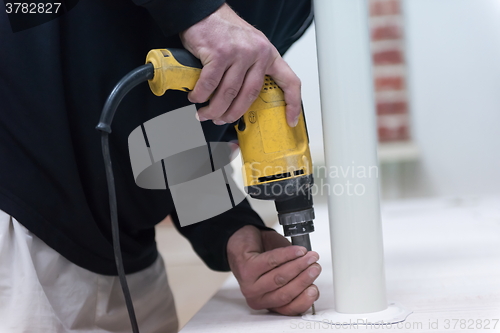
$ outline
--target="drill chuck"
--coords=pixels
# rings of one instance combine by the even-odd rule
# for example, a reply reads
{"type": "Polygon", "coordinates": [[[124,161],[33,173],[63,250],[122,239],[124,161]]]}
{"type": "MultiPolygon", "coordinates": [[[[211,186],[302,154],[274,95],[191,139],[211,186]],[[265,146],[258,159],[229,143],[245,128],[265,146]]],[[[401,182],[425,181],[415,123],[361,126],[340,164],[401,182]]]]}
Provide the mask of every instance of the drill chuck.
{"type": "Polygon", "coordinates": [[[279,223],[283,226],[285,236],[294,238],[299,236],[306,235],[314,231],[314,225],[312,220],[314,219],[314,210],[311,206],[311,208],[299,211],[278,214],[279,223]]]}
{"type": "MultiPolygon", "coordinates": [[[[279,223],[283,226],[284,236],[291,237],[293,245],[300,245],[306,247],[307,250],[311,251],[311,245],[309,237],[309,233],[314,232],[314,227],[313,220],[315,217],[313,206],[313,202],[309,186],[306,191],[298,193],[289,197],[284,200],[275,200],[279,223]]],[[[309,179],[312,181],[312,175],[309,179]]]]}
{"type": "Polygon", "coordinates": [[[278,214],[279,223],[285,226],[294,225],[302,223],[313,220],[315,218],[314,213],[314,209],[312,208],[308,208],[308,209],[292,212],[278,214]]]}
{"type": "Polygon", "coordinates": [[[312,249],[309,234],[314,231],[314,225],[312,220],[314,219],[314,210],[312,207],[310,208],[298,211],[278,214],[279,223],[283,226],[284,234],[287,237],[291,237],[292,243],[294,245],[298,245],[303,246],[309,251],[312,249]]]}
{"type": "Polygon", "coordinates": [[[284,233],[285,236],[290,237],[298,236],[306,234],[308,234],[314,231],[314,225],[312,221],[312,220],[304,222],[303,222],[290,225],[283,225],[284,233]]]}

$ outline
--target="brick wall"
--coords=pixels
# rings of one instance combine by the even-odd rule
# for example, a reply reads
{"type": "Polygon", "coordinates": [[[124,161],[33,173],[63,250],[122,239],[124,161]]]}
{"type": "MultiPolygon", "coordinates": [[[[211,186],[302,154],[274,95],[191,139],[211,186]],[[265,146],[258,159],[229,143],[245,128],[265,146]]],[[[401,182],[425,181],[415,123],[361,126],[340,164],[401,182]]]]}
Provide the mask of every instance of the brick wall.
{"type": "Polygon", "coordinates": [[[404,43],[403,18],[400,0],[370,0],[370,18],[373,64],[373,70],[376,102],[379,142],[404,141],[410,139],[409,131],[408,96],[406,81],[406,69],[404,43]]]}

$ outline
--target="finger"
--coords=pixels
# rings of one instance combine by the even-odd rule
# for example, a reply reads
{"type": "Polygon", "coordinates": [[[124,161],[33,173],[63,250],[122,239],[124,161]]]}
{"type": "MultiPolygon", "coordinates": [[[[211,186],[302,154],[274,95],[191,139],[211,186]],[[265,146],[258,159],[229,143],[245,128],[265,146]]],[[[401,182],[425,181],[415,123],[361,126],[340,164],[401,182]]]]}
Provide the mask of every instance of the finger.
{"type": "Polygon", "coordinates": [[[227,123],[233,123],[245,113],[260,94],[264,81],[264,75],[265,71],[263,66],[256,63],[248,70],[241,88],[237,96],[226,111],[226,112],[219,118],[227,123]]]}
{"type": "Polygon", "coordinates": [[[285,61],[279,56],[275,58],[273,64],[268,69],[266,73],[270,75],[280,88],[283,90],[286,104],[286,109],[287,121],[290,126],[294,127],[297,125],[301,109],[301,84],[300,80],[285,61]]]}
{"type": "Polygon", "coordinates": [[[290,247],[279,248],[269,251],[261,253],[255,253],[250,260],[250,264],[252,268],[252,275],[251,282],[254,283],[261,276],[271,270],[285,263],[300,257],[304,256],[307,252],[306,248],[301,246],[288,246],[290,247]]]}
{"type": "Polygon", "coordinates": [[[318,288],[314,285],[311,285],[305,290],[297,297],[291,302],[284,306],[276,308],[271,308],[270,311],[276,312],[285,315],[289,316],[293,316],[305,313],[319,297],[320,295],[318,288]]]}
{"type": "Polygon", "coordinates": [[[253,306],[257,305],[261,308],[277,308],[285,306],[290,303],[301,294],[304,290],[310,286],[319,275],[321,271],[321,267],[319,264],[315,263],[301,273],[291,281],[282,287],[263,295],[260,299],[252,300],[253,306]]]}
{"type": "Polygon", "coordinates": [[[261,276],[252,287],[261,295],[273,291],[286,285],[304,271],[310,266],[318,261],[319,255],[315,252],[309,252],[302,257],[292,260],[261,276]]]}
{"type": "Polygon", "coordinates": [[[228,65],[223,62],[212,61],[206,64],[201,71],[200,76],[192,91],[188,94],[188,98],[190,102],[195,103],[202,103],[206,102],[217,88],[226,70],[228,65]]]}
{"type": "MultiPolygon", "coordinates": [[[[218,120],[227,110],[233,101],[237,96],[243,83],[244,77],[246,70],[245,66],[239,65],[233,65],[227,69],[214,94],[212,97],[208,106],[199,109],[198,112],[200,119],[204,118],[218,120]]],[[[219,122],[218,125],[224,124],[226,122],[219,122]]]]}

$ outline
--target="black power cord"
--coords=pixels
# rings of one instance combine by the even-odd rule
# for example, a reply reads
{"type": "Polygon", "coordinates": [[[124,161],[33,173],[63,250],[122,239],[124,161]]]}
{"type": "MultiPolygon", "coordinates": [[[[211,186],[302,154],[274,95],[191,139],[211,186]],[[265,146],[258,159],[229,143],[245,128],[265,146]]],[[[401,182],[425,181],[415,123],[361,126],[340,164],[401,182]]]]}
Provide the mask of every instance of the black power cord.
{"type": "Polygon", "coordinates": [[[95,128],[101,132],[101,143],[109,195],[109,199],[114,256],[120,282],[125,299],[126,305],[131,323],[133,333],[139,333],[139,330],[131,297],[126,278],[123,263],[120,244],[116,192],[109,147],[109,135],[111,132],[111,125],[115,112],[125,95],[133,88],[141,83],[153,78],[154,74],[154,68],[152,64],[148,63],[135,69],[130,72],[119,81],[109,96],[103,108],[99,123],[95,128]]]}

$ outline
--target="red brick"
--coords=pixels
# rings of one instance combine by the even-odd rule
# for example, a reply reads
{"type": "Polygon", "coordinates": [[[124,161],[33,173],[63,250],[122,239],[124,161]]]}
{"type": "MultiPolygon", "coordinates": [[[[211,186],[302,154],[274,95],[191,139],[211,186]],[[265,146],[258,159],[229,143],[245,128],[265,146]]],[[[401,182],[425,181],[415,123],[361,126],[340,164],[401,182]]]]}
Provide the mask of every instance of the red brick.
{"type": "Polygon", "coordinates": [[[388,40],[400,39],[402,36],[400,27],[395,25],[389,25],[387,26],[381,26],[373,28],[371,32],[371,38],[373,41],[388,40]]]}
{"type": "Polygon", "coordinates": [[[400,6],[400,1],[398,0],[371,0],[370,7],[370,16],[396,15],[401,13],[400,6]]]}
{"type": "Polygon", "coordinates": [[[379,77],[375,79],[375,87],[376,91],[400,90],[404,89],[405,83],[404,78],[400,76],[393,76],[389,77],[379,77]]]}
{"type": "Polygon", "coordinates": [[[409,134],[409,130],[407,126],[405,125],[400,125],[402,126],[394,127],[390,127],[392,128],[380,126],[378,128],[378,136],[379,142],[400,141],[404,141],[409,139],[410,138],[409,134]]]}
{"type": "Polygon", "coordinates": [[[407,113],[408,108],[407,106],[407,102],[405,101],[398,101],[396,102],[378,102],[376,106],[377,110],[377,114],[381,115],[392,114],[403,114],[407,113]]]}
{"type": "Polygon", "coordinates": [[[373,61],[375,65],[395,64],[399,64],[403,63],[403,56],[401,51],[399,50],[384,50],[386,51],[381,51],[373,53],[373,61]]]}

